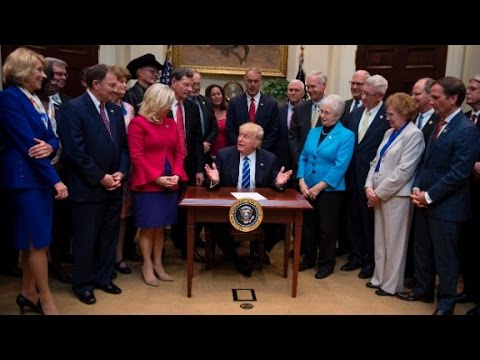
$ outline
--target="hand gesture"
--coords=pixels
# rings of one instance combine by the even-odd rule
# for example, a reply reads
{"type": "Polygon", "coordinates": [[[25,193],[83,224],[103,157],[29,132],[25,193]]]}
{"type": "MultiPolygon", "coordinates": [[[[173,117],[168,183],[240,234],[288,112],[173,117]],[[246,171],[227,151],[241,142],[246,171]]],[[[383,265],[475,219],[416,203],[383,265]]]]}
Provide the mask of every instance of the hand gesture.
{"type": "Polygon", "coordinates": [[[215,163],[213,163],[211,168],[207,163],[205,166],[205,171],[207,176],[212,183],[218,183],[220,179],[219,178],[219,173],[215,163]]]}
{"type": "Polygon", "coordinates": [[[283,187],[287,182],[290,178],[292,174],[292,170],[286,171],[285,173],[285,168],[286,167],[282,166],[278,174],[277,173],[276,182],[277,186],[283,187]]]}

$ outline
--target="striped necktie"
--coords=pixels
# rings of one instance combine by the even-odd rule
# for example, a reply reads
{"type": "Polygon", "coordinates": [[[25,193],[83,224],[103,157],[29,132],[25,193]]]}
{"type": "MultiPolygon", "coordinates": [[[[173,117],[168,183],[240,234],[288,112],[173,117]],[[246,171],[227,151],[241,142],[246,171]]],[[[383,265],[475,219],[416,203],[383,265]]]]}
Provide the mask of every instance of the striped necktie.
{"type": "Polygon", "coordinates": [[[242,176],[242,188],[246,189],[250,189],[250,171],[249,158],[247,157],[245,157],[243,161],[242,176]]]}

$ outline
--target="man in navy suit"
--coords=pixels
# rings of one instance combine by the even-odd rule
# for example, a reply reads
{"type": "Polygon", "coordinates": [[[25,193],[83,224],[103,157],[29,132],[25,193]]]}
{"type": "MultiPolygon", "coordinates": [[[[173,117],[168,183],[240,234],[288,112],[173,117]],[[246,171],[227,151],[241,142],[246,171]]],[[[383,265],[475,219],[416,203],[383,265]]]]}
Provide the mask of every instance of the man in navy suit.
{"type": "MultiPolygon", "coordinates": [[[[200,112],[196,103],[188,99],[192,91],[193,79],[194,74],[192,70],[185,68],[176,68],[172,74],[172,82],[171,87],[175,95],[175,99],[172,105],[172,110],[167,116],[175,120],[180,133],[183,129],[186,148],[186,154],[184,158],[184,168],[188,178],[188,183],[180,182],[179,197],[182,198],[187,186],[202,186],[204,179],[204,163],[203,139],[200,112]]],[[[172,226],[172,240],[177,248],[181,249],[182,257],[186,259],[186,229],[187,215],[185,208],[178,208],[178,223],[172,226]]],[[[198,261],[204,261],[197,252],[194,258],[198,261]]]]}
{"type": "MultiPolygon", "coordinates": [[[[221,186],[243,188],[243,176],[244,168],[243,164],[245,161],[249,162],[248,188],[252,189],[264,187],[271,187],[278,191],[283,191],[286,184],[292,174],[292,170],[286,171],[283,166],[279,172],[276,160],[276,156],[268,151],[261,149],[262,140],[264,134],[263,130],[259,125],[251,123],[247,123],[240,126],[238,138],[236,146],[229,146],[218,151],[215,161],[211,167],[206,163],[205,169],[209,182],[208,186],[212,189],[221,186]]],[[[233,245],[232,241],[226,240],[227,235],[225,234],[219,237],[222,242],[222,248],[226,256],[233,260],[237,268],[243,275],[247,277],[251,276],[251,266],[242,261],[237,254],[233,245]]],[[[265,247],[267,251],[270,251],[278,240],[268,236],[273,233],[269,229],[265,231],[267,236],[265,247]]],[[[225,233],[225,230],[218,230],[225,233]]]]}
{"type": "MultiPolygon", "coordinates": [[[[470,179],[470,203],[472,215],[471,219],[466,223],[462,233],[460,246],[461,255],[462,273],[464,284],[463,291],[457,297],[457,303],[466,303],[468,302],[477,303],[477,306],[467,312],[468,315],[480,315],[480,267],[478,263],[478,255],[480,252],[480,241],[478,241],[478,233],[477,229],[480,221],[480,153],[473,168],[473,173],[470,179]]],[[[479,119],[480,113],[480,74],[476,74],[470,79],[466,92],[466,103],[473,109],[464,114],[477,126],[480,130],[480,123],[479,119]]]]}
{"type": "Polygon", "coordinates": [[[396,295],[402,300],[432,302],[434,301],[436,274],[439,279],[437,296],[438,302],[434,315],[453,315],[456,302],[456,292],[459,269],[459,255],[458,244],[463,222],[467,221],[470,215],[469,186],[469,179],[480,148],[480,134],[478,130],[461,111],[460,106],[465,98],[466,90],[461,80],[454,77],[445,77],[434,82],[430,90],[431,102],[436,112],[441,118],[434,133],[430,136],[412,188],[412,202],[418,209],[415,215],[415,275],[417,283],[412,291],[396,295]]]}
{"type": "Polygon", "coordinates": [[[295,172],[297,167],[299,158],[302,151],[309,131],[312,127],[320,126],[321,122],[318,122],[320,108],[325,97],[325,92],[327,84],[327,76],[320,71],[314,70],[307,75],[306,82],[306,89],[309,95],[310,99],[301,103],[295,107],[291,121],[289,132],[289,150],[290,150],[293,163],[293,167],[295,172]]]}
{"type": "Polygon", "coordinates": [[[63,148],[63,155],[67,169],[72,209],[73,249],[72,287],[79,300],[87,304],[94,304],[96,300],[93,290],[98,287],[110,294],[121,294],[121,289],[111,282],[114,265],[114,254],[119,232],[122,195],[121,182],[128,169],[129,161],[125,124],[121,108],[109,102],[110,95],[117,82],[116,77],[106,65],[101,64],[90,67],[86,73],[87,91],[82,95],[70,101],[61,108],[58,117],[58,130],[63,148]]]}
{"type": "Polygon", "coordinates": [[[345,101],[345,109],[340,121],[345,124],[348,119],[349,114],[354,110],[363,104],[361,99],[363,87],[367,78],[370,77],[370,73],[364,70],[357,70],[352,76],[350,83],[349,81],[352,98],[345,101]]]}
{"type": "Polygon", "coordinates": [[[247,122],[253,122],[259,125],[263,128],[265,134],[262,148],[269,151],[274,152],[279,138],[279,115],[277,102],[272,98],[259,92],[262,81],[262,74],[259,69],[252,67],[246,71],[244,78],[246,89],[246,93],[235,96],[230,100],[227,112],[227,134],[231,145],[236,144],[240,125],[247,122]]]}
{"type": "Polygon", "coordinates": [[[305,93],[305,87],[302,81],[295,79],[289,82],[287,95],[288,97],[288,103],[279,107],[279,140],[277,143],[276,150],[277,162],[279,166],[283,166],[287,169],[292,169],[293,165],[293,161],[289,147],[289,130],[291,126],[294,110],[295,107],[302,102],[303,97],[305,93]]]}
{"type": "Polygon", "coordinates": [[[346,174],[346,181],[348,214],[345,225],[348,229],[348,235],[351,246],[349,261],[341,267],[341,271],[351,271],[362,268],[358,276],[364,280],[373,276],[374,268],[374,216],[373,209],[368,207],[367,200],[364,189],[366,180],[370,167],[370,163],[374,158],[385,132],[390,126],[386,118],[383,100],[389,84],[386,79],[378,74],[367,78],[362,93],[362,101],[363,105],[352,112],[347,120],[346,127],[355,133],[356,138],[353,156],[346,174]]]}
{"type": "MultiPolygon", "coordinates": [[[[430,89],[435,80],[431,78],[420,78],[414,85],[412,89],[411,96],[415,103],[418,115],[415,121],[416,126],[422,131],[424,138],[425,144],[427,143],[430,135],[436,127],[439,120],[439,115],[435,113],[430,100],[430,89]]],[[[408,245],[405,273],[405,277],[414,277],[414,256],[413,252],[414,244],[414,218],[413,216],[408,245]]],[[[406,286],[413,289],[417,281],[414,278],[408,282],[406,286]]]]}

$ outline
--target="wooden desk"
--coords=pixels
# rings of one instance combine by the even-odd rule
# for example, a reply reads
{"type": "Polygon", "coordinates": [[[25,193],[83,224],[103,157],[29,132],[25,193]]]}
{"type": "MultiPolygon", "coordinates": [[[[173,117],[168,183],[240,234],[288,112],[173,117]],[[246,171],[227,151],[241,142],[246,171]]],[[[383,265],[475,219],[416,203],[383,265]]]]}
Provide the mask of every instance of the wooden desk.
{"type": "MultiPolygon", "coordinates": [[[[194,236],[195,222],[216,222],[229,223],[229,208],[237,199],[230,193],[241,191],[236,188],[222,188],[214,190],[208,190],[202,187],[189,187],[178,206],[187,208],[187,296],[191,297],[193,269],[194,236]]],[[[299,193],[292,189],[288,189],[284,192],[277,192],[268,188],[259,188],[254,190],[264,196],[267,200],[259,200],[263,210],[263,223],[275,223],[294,224],[294,249],[292,291],[292,297],[296,297],[301,238],[303,219],[303,210],[312,209],[311,205],[299,193]]],[[[290,245],[290,230],[288,226],[285,233],[284,256],[284,266],[283,277],[287,278],[289,249],[290,245]]]]}

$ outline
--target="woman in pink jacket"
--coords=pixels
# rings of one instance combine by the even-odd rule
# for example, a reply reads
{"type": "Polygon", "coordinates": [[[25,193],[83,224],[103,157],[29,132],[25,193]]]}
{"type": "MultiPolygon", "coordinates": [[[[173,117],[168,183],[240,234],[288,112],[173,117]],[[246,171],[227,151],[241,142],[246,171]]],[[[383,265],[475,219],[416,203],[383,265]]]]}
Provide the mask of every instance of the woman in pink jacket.
{"type": "Polygon", "coordinates": [[[159,279],[165,281],[174,280],[165,272],[162,262],[162,255],[164,240],[164,227],[177,223],[177,193],[179,181],[188,181],[183,166],[182,147],[177,126],[174,120],[166,117],[174,99],[174,92],[168,87],[161,84],[154,84],[146,90],[138,116],[131,120],[128,130],[128,140],[132,165],[131,188],[133,194],[135,225],[140,228],[139,241],[143,259],[142,271],[145,283],[152,286],[159,286],[159,279]]]}

